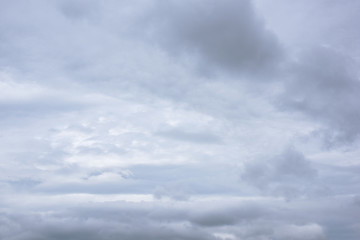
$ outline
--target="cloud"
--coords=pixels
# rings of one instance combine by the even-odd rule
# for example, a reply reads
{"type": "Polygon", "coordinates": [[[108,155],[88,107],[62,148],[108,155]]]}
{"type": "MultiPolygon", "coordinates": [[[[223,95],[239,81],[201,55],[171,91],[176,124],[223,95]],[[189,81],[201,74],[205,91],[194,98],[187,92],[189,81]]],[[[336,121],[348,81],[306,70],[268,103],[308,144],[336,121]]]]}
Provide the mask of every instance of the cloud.
{"type": "Polygon", "coordinates": [[[210,206],[205,206],[201,209],[192,214],[191,218],[191,222],[198,225],[202,226],[211,227],[225,226],[230,225],[228,226],[236,225],[241,222],[246,222],[255,220],[261,218],[267,217],[270,213],[267,208],[263,208],[256,204],[246,203],[239,206],[233,205],[233,203],[228,203],[228,204],[219,206],[215,209],[210,206]]]}
{"type": "Polygon", "coordinates": [[[89,105],[82,99],[77,98],[65,92],[64,92],[49,88],[45,88],[36,84],[23,83],[19,82],[0,79],[0,85],[1,89],[0,105],[1,115],[3,119],[8,119],[21,117],[25,119],[30,117],[34,117],[40,115],[45,115],[54,114],[62,112],[69,112],[84,109],[89,105]]]}
{"type": "MultiPolygon", "coordinates": [[[[356,239],[356,231],[350,231],[343,222],[356,220],[356,210],[351,206],[342,205],[350,199],[326,199],[310,204],[299,201],[287,202],[277,199],[242,200],[238,199],[217,200],[205,198],[190,202],[149,201],[141,202],[113,201],[92,203],[87,200],[82,205],[61,201],[54,203],[49,207],[53,211],[48,211],[44,204],[39,204],[36,210],[21,212],[22,207],[1,213],[0,218],[1,225],[0,236],[4,239],[59,239],[63,238],[74,239],[111,239],[115,238],[128,239],[186,239],[221,239],[221,236],[232,236],[236,238],[248,240],[265,238],[263,239],[301,239],[312,240],[335,239],[341,234],[348,233],[348,239],[356,239]],[[336,229],[337,233],[327,231],[323,226],[332,220],[323,217],[322,211],[330,211],[340,211],[338,217],[342,218],[343,223],[339,222],[336,229]],[[346,214],[351,210],[353,214],[346,214]]],[[[43,201],[40,196],[37,201],[43,201]]],[[[22,206],[29,207],[28,203],[22,206]]]]}
{"type": "Polygon", "coordinates": [[[29,1],[0,1],[0,170],[0,238],[5,240],[80,239],[178,239],[235,240],[304,239],[308,240],[339,239],[359,240],[358,224],[359,204],[357,192],[360,180],[358,156],[359,118],[358,37],[358,3],[335,0],[304,1],[266,0],[168,0],[129,0],[125,1],[65,0],[28,2],[29,1]],[[320,140],[324,141],[330,148],[320,147],[320,140]]]}
{"type": "Polygon", "coordinates": [[[179,129],[169,129],[171,130],[160,131],[156,133],[158,135],[162,137],[163,137],[180,141],[186,141],[195,143],[210,144],[217,144],[221,143],[221,141],[219,137],[211,133],[205,132],[190,132],[179,129]]]}
{"type": "Polygon", "coordinates": [[[241,179],[254,186],[260,189],[275,195],[279,194],[289,198],[306,193],[310,185],[317,175],[317,171],[311,166],[311,162],[305,158],[303,154],[291,148],[289,148],[284,150],[281,154],[274,157],[271,156],[260,161],[252,161],[245,164],[243,171],[241,174],[241,179]]]}
{"type": "Polygon", "coordinates": [[[274,35],[269,32],[266,28],[263,21],[257,16],[250,1],[244,0],[239,1],[229,0],[219,2],[214,0],[208,1],[196,0],[198,1],[159,1],[155,6],[146,19],[149,23],[150,38],[160,43],[168,52],[173,53],[178,56],[187,56],[191,58],[195,56],[198,60],[199,67],[206,72],[213,72],[218,70],[228,72],[250,74],[261,74],[273,68],[282,54],[281,48],[274,35]]]}
{"type": "Polygon", "coordinates": [[[322,45],[330,46],[354,56],[359,55],[359,43],[357,40],[359,37],[360,31],[353,23],[359,21],[359,15],[356,13],[360,5],[358,1],[348,1],[345,3],[340,0],[325,0],[313,1],[309,0],[295,1],[291,4],[287,4],[287,0],[276,0],[269,2],[265,0],[255,0],[254,3],[257,7],[258,13],[262,15],[266,20],[268,28],[275,33],[284,45],[289,47],[286,50],[291,52],[297,49],[302,49],[322,45]],[[291,16],[287,17],[285,22],[283,16],[291,16]]]}
{"type": "Polygon", "coordinates": [[[282,110],[299,112],[310,118],[320,122],[322,129],[320,133],[323,134],[324,139],[328,146],[334,146],[352,142],[356,140],[360,133],[360,128],[357,123],[360,116],[359,106],[357,99],[360,93],[360,85],[359,76],[356,69],[356,62],[349,56],[329,48],[322,47],[306,51],[292,67],[288,82],[285,83],[285,89],[278,101],[278,105],[282,110]]]}
{"type": "Polygon", "coordinates": [[[188,191],[185,187],[178,183],[174,183],[176,184],[167,184],[170,185],[166,188],[162,187],[156,187],[153,194],[154,198],[159,199],[161,199],[165,197],[168,197],[173,200],[180,201],[186,201],[190,199],[189,189],[188,191]]]}
{"type": "Polygon", "coordinates": [[[62,13],[67,17],[70,19],[75,20],[90,20],[100,16],[95,16],[100,13],[99,12],[100,6],[99,2],[93,1],[88,1],[80,0],[70,1],[67,0],[63,1],[58,1],[61,13],[62,13]]]}
{"type": "Polygon", "coordinates": [[[147,221],[136,220],[135,216],[131,216],[128,223],[116,221],[108,221],[101,217],[92,217],[86,220],[78,217],[70,218],[63,216],[55,216],[47,214],[42,216],[38,215],[34,216],[18,215],[3,218],[5,222],[2,229],[1,236],[5,239],[23,240],[28,239],[71,239],[98,239],[105,240],[117,238],[125,239],[129,240],[134,239],[187,239],[191,240],[196,239],[215,239],[205,232],[191,229],[191,228],[179,226],[155,226],[147,221]],[[20,231],[15,234],[15,229],[20,231]],[[142,225],[141,229],[138,225],[142,225]]]}
{"type": "Polygon", "coordinates": [[[280,231],[280,229],[275,232],[276,239],[283,240],[287,239],[302,240],[302,239],[307,240],[323,240],[327,239],[323,229],[322,227],[316,224],[310,224],[301,226],[292,225],[283,227],[280,231]]]}

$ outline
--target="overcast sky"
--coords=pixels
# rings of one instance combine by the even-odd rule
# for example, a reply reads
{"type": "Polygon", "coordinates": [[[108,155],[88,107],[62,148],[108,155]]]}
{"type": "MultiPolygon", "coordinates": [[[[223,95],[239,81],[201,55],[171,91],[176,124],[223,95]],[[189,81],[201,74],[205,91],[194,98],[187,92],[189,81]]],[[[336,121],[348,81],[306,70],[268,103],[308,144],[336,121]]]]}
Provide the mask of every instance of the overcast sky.
{"type": "Polygon", "coordinates": [[[11,240],[236,240],[360,240],[360,27],[360,0],[72,0],[0,0],[0,239],[11,240]]]}

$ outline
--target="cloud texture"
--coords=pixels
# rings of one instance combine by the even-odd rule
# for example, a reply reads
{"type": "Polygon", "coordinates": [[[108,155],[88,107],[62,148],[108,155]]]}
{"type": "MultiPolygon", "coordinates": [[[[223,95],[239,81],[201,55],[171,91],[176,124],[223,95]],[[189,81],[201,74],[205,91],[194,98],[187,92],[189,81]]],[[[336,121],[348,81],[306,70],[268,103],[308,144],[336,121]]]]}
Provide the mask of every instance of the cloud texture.
{"type": "Polygon", "coordinates": [[[74,1],[31,1],[0,1],[0,145],[0,238],[6,240],[109,239],[206,240],[316,240],[359,239],[360,192],[359,134],[360,106],[359,58],[358,1],[293,1],[275,0],[270,2],[263,0],[196,0],[74,1]]]}

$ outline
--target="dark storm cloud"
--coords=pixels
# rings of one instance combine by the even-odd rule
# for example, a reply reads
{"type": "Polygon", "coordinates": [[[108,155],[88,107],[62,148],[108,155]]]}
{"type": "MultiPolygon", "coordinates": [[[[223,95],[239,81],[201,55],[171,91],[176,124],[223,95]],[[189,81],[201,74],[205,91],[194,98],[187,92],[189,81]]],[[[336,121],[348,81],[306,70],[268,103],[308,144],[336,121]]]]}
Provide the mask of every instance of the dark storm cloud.
{"type": "Polygon", "coordinates": [[[173,53],[177,56],[199,57],[199,68],[207,72],[213,72],[213,70],[223,70],[226,72],[261,74],[275,66],[281,54],[281,49],[274,35],[267,30],[263,22],[257,16],[250,1],[245,0],[237,1],[233,0],[217,1],[213,0],[207,1],[198,0],[194,1],[158,1],[150,15],[150,37],[160,42],[168,52],[173,53]]]}
{"type": "Polygon", "coordinates": [[[357,68],[356,61],[349,56],[329,48],[324,47],[320,47],[305,51],[291,69],[289,80],[285,84],[285,90],[278,102],[278,106],[282,109],[288,111],[296,111],[318,121],[323,127],[320,132],[328,146],[353,142],[360,135],[360,125],[358,124],[360,119],[360,101],[358,101],[360,94],[360,82],[357,68]]]}

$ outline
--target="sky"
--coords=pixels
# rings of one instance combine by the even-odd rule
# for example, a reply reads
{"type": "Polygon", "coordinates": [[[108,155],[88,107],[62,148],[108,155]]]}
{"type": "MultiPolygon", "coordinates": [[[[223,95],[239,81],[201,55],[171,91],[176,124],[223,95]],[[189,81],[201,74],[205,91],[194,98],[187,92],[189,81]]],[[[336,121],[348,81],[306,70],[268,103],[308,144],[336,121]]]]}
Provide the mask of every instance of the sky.
{"type": "Polygon", "coordinates": [[[0,0],[0,239],[9,240],[143,240],[356,240],[360,238],[360,81],[359,77],[360,55],[360,1],[354,0],[111,0],[0,0]]]}

